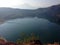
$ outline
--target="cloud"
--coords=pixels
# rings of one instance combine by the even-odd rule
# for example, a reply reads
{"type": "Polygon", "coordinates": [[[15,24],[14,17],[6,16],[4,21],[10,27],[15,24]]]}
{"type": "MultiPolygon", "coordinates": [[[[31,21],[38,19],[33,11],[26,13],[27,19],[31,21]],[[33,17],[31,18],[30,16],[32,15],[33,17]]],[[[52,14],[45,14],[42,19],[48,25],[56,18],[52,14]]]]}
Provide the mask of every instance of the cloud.
{"type": "Polygon", "coordinates": [[[15,7],[25,9],[34,9],[38,8],[42,7],[40,8],[44,7],[48,7],[54,5],[60,4],[60,0],[21,0],[23,1],[19,0],[20,3],[20,1],[24,3],[24,4],[21,5],[21,4],[16,5],[15,7]]]}
{"type": "Polygon", "coordinates": [[[37,8],[27,3],[25,3],[21,5],[17,5],[16,8],[25,9],[35,9],[37,8]]]}
{"type": "Polygon", "coordinates": [[[32,9],[42,7],[48,7],[53,5],[60,4],[60,0],[0,0],[0,7],[6,7],[17,8],[28,9],[32,9]]]}

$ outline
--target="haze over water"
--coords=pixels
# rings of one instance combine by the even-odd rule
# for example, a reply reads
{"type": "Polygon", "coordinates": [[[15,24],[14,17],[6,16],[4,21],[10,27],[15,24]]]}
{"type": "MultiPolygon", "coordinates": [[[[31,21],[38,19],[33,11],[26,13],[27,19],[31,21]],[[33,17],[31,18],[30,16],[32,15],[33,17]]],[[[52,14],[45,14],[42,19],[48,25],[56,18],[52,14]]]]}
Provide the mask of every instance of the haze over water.
{"type": "Polygon", "coordinates": [[[39,18],[41,19],[37,18],[23,18],[21,19],[16,19],[8,21],[1,25],[0,26],[0,34],[6,38],[7,40],[16,41],[16,39],[23,38],[22,36],[21,38],[21,34],[22,32],[26,33],[27,36],[27,34],[30,35],[33,31],[34,34],[39,35],[41,39],[39,39],[43,42],[51,42],[55,40],[60,41],[60,35],[59,37],[60,32],[59,34],[60,31],[60,25],[58,25],[54,23],[52,23],[45,19],[39,18]],[[58,29],[59,31],[57,31],[58,29]]]}

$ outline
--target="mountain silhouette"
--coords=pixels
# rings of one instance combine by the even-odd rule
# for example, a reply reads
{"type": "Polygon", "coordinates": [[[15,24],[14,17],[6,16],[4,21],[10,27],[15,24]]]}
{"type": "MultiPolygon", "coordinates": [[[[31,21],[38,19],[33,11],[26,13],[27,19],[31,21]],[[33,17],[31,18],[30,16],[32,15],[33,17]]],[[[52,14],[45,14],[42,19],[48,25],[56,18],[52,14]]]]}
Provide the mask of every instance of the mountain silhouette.
{"type": "Polygon", "coordinates": [[[19,9],[7,8],[3,7],[5,8],[0,8],[0,20],[4,20],[5,21],[18,18],[24,18],[28,17],[29,18],[30,17],[35,18],[33,17],[43,18],[55,23],[60,24],[60,3],[59,5],[55,5],[50,7],[44,8],[39,8],[34,10],[26,9],[19,9]]]}

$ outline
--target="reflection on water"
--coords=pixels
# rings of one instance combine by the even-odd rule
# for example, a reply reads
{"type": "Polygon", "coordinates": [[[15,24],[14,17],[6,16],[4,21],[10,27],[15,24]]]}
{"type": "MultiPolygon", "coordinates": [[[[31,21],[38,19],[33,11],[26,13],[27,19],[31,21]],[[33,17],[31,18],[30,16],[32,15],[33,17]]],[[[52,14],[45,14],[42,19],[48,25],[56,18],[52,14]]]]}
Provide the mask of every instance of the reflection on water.
{"type": "MultiPolygon", "coordinates": [[[[8,21],[1,25],[0,26],[0,34],[2,35],[9,40],[15,41],[16,39],[21,38],[21,33],[24,32],[29,35],[31,32],[35,33],[35,34],[40,36],[41,39],[40,40],[44,42],[55,40],[60,41],[60,35],[59,37],[60,31],[60,25],[59,25],[52,23],[45,19],[33,18],[24,18],[22,19],[16,19],[8,21]]],[[[23,37],[22,36],[22,38],[23,38],[23,37]]]]}

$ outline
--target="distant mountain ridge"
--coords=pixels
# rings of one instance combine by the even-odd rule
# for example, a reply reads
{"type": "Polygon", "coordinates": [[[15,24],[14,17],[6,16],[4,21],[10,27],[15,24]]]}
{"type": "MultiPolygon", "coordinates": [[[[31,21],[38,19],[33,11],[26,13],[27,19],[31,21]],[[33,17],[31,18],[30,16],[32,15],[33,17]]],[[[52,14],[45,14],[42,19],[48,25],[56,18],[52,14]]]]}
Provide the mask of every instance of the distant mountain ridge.
{"type": "Polygon", "coordinates": [[[20,18],[33,17],[31,18],[35,17],[48,19],[49,21],[54,22],[58,24],[60,24],[60,3],[59,5],[55,5],[47,8],[41,8],[34,10],[23,9],[19,9],[7,8],[0,8],[0,21],[1,19],[4,20],[9,20],[13,19],[20,18]]]}

